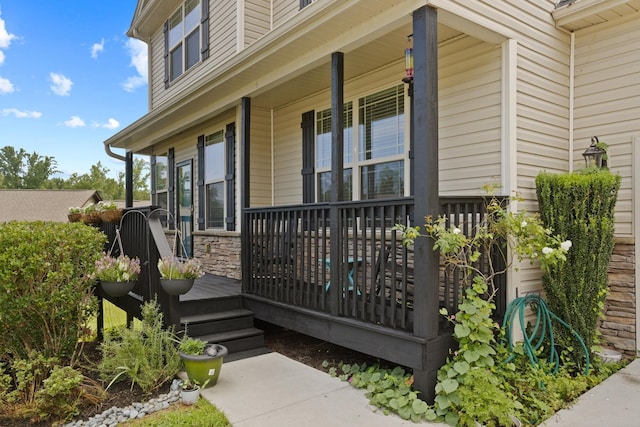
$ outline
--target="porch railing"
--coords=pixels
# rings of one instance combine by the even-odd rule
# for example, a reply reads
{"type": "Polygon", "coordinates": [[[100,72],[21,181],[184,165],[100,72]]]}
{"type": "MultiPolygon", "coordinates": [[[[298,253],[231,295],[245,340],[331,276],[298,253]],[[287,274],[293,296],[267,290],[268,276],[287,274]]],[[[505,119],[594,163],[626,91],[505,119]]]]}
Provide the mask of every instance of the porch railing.
{"type": "MultiPolygon", "coordinates": [[[[329,219],[330,204],[300,205],[244,209],[246,231],[243,236],[243,291],[272,301],[410,332],[414,329],[414,312],[425,308],[424,302],[414,300],[414,248],[402,246],[400,233],[392,229],[395,224],[413,225],[413,198],[337,203],[339,226],[337,236],[331,235],[329,219]],[[339,254],[330,253],[331,239],[338,239],[339,254]],[[339,268],[339,275],[329,275],[332,268],[339,268]],[[337,284],[331,282],[331,276],[340,278],[337,284]]],[[[480,197],[441,198],[441,213],[468,235],[479,224],[485,214],[485,201],[480,197]]],[[[462,277],[457,271],[441,269],[439,282],[439,306],[455,311],[462,291],[462,277]]],[[[482,268],[488,268],[488,257],[496,254],[485,254],[480,261],[482,268]]],[[[499,287],[504,287],[503,282],[498,282],[499,287]]]]}

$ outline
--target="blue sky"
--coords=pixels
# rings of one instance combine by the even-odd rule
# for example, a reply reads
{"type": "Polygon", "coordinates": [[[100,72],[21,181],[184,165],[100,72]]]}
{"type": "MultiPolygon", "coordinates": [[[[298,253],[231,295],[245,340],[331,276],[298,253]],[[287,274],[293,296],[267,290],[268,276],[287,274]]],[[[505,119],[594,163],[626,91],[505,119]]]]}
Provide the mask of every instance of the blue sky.
{"type": "Polygon", "coordinates": [[[126,36],[136,6],[137,0],[0,0],[0,147],[8,145],[55,158],[63,178],[74,172],[82,174],[99,161],[108,168],[113,176],[124,169],[124,163],[106,156],[102,142],[142,116],[147,110],[147,45],[126,36]]]}

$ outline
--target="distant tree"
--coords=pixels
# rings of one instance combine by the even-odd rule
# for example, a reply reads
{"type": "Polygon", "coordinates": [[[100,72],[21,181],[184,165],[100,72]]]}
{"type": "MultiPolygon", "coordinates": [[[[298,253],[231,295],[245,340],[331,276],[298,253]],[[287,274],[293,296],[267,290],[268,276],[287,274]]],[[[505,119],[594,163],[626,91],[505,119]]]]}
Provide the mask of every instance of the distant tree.
{"type": "Polygon", "coordinates": [[[74,173],[66,180],[63,188],[68,189],[86,189],[97,190],[104,200],[124,199],[124,188],[116,179],[108,177],[109,169],[99,162],[91,167],[89,173],[81,174],[74,173]]]}
{"type": "Polygon", "coordinates": [[[3,178],[0,183],[2,188],[17,189],[32,189],[45,188],[46,183],[52,175],[58,172],[57,167],[57,163],[53,157],[41,156],[34,152],[30,154],[23,149],[16,150],[13,146],[5,146],[0,149],[0,174],[3,178]]]}
{"type": "MultiPolygon", "coordinates": [[[[135,158],[133,165],[133,196],[134,200],[150,200],[149,180],[150,176],[150,165],[148,161],[142,158],[135,158]]],[[[118,181],[122,188],[125,188],[125,173],[119,173],[118,181]]]]}

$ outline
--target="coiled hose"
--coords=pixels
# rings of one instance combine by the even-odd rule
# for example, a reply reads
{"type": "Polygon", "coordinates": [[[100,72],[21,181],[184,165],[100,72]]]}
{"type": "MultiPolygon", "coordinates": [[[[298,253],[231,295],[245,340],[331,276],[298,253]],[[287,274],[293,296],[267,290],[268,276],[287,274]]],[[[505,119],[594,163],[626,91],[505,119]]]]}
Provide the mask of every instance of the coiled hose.
{"type": "Polygon", "coordinates": [[[539,366],[537,353],[547,337],[550,343],[550,356],[549,361],[554,367],[553,371],[554,375],[558,370],[560,365],[559,355],[555,343],[552,324],[553,319],[563,326],[567,328],[580,344],[583,350],[586,361],[584,375],[588,374],[590,366],[589,352],[583,340],[577,332],[569,325],[552,312],[549,309],[545,300],[536,294],[531,294],[524,297],[518,297],[511,301],[507,307],[503,322],[503,326],[510,354],[505,363],[512,361],[516,357],[513,351],[512,328],[514,317],[518,315],[519,323],[524,335],[524,341],[523,346],[525,353],[528,357],[532,366],[539,366]],[[534,327],[528,332],[525,323],[526,307],[530,305],[535,312],[536,318],[534,327]]]}

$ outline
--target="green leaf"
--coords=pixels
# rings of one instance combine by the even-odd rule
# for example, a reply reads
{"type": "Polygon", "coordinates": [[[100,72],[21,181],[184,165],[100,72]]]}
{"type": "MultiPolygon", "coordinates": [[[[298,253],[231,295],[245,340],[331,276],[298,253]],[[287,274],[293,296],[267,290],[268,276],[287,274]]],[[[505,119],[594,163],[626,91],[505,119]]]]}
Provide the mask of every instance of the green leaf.
{"type": "Polygon", "coordinates": [[[445,395],[440,394],[435,397],[434,401],[436,405],[439,409],[443,410],[450,407],[451,403],[449,398],[445,395]]]}
{"type": "Polygon", "coordinates": [[[468,351],[463,352],[463,356],[466,361],[470,363],[472,363],[478,360],[481,354],[477,351],[468,350],[468,351]]]}
{"type": "Polygon", "coordinates": [[[463,324],[456,324],[454,331],[455,335],[459,338],[463,338],[469,336],[470,332],[471,332],[469,327],[463,324]]]}
{"type": "Polygon", "coordinates": [[[413,412],[417,414],[422,414],[426,413],[429,408],[429,407],[424,401],[417,399],[413,401],[412,406],[413,412]]]}
{"type": "Polygon", "coordinates": [[[469,363],[465,361],[458,361],[460,362],[455,362],[453,368],[454,366],[455,371],[459,373],[461,375],[463,375],[469,371],[470,367],[469,363]]]}
{"type": "Polygon", "coordinates": [[[451,426],[457,426],[459,422],[459,417],[457,413],[453,412],[448,412],[445,416],[445,422],[451,426]]]}
{"type": "Polygon", "coordinates": [[[459,384],[457,380],[453,379],[449,379],[445,380],[441,383],[444,391],[445,391],[445,393],[449,394],[453,392],[458,389],[459,384]]]}

